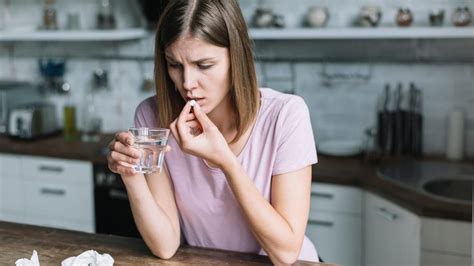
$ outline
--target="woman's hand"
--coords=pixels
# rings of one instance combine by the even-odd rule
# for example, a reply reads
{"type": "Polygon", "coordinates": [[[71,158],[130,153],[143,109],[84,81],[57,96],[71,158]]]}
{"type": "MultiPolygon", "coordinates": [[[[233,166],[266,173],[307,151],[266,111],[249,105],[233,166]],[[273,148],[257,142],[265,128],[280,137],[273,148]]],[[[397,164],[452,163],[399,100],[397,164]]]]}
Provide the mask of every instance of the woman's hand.
{"type": "Polygon", "coordinates": [[[136,174],[135,170],[133,169],[133,165],[139,162],[140,155],[140,151],[133,147],[134,139],[131,133],[127,132],[120,132],[115,135],[115,137],[109,144],[109,152],[107,156],[108,164],[109,169],[113,172],[119,174],[123,176],[128,176],[136,174]]]}
{"type": "Polygon", "coordinates": [[[220,168],[234,156],[228,145],[226,140],[222,134],[203,111],[196,101],[194,108],[189,101],[184,107],[178,118],[170,124],[170,128],[175,138],[183,151],[187,153],[204,159],[209,163],[216,165],[220,168]],[[191,114],[191,108],[193,108],[193,112],[191,114]]]}

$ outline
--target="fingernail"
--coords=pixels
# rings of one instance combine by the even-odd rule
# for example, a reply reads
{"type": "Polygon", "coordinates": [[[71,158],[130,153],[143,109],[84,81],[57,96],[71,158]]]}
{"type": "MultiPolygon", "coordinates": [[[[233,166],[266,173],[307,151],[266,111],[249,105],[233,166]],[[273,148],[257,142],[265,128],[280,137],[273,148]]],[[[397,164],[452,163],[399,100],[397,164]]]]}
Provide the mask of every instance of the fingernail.
{"type": "Polygon", "coordinates": [[[190,103],[191,106],[193,107],[197,105],[197,102],[195,100],[191,100],[190,103]]]}

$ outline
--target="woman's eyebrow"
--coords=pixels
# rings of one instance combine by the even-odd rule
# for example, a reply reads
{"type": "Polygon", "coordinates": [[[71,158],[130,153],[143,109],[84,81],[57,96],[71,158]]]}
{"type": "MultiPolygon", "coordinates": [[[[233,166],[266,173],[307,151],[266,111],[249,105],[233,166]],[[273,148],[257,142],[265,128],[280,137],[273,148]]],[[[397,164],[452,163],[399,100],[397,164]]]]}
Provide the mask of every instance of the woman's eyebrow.
{"type": "Polygon", "coordinates": [[[171,61],[176,61],[173,59],[174,58],[168,55],[165,55],[166,60],[171,61]]]}
{"type": "Polygon", "coordinates": [[[193,61],[193,63],[202,63],[208,61],[212,61],[215,59],[210,57],[208,58],[204,58],[193,61]]]}

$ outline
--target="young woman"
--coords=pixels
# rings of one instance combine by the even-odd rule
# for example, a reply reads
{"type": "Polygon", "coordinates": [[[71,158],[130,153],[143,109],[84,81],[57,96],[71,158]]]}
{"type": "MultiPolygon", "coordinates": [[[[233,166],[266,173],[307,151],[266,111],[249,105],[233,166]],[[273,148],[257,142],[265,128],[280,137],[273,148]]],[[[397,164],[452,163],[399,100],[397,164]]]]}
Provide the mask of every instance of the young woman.
{"type": "Polygon", "coordinates": [[[111,170],[121,175],[126,187],[136,224],[145,242],[155,255],[164,259],[172,257],[180,245],[181,236],[190,245],[195,246],[265,254],[276,264],[290,264],[298,259],[318,261],[317,252],[310,240],[304,236],[309,210],[311,179],[311,165],[317,162],[317,158],[308,109],[302,98],[268,89],[259,89],[257,85],[251,43],[237,0],[173,0],[167,5],[159,21],[156,37],[155,64],[156,96],[146,99],[136,108],[135,127],[169,127],[172,133],[169,140],[170,151],[165,155],[165,172],[144,175],[136,172],[130,167],[139,159],[139,151],[134,148],[132,136],[126,132],[118,133],[109,146],[108,164],[111,170]]]}

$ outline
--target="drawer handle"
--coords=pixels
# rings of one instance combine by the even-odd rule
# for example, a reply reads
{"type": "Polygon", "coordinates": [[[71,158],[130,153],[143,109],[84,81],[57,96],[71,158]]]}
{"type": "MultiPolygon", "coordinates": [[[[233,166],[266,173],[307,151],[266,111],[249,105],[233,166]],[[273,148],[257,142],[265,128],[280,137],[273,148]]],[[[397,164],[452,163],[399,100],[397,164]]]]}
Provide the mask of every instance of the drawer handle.
{"type": "Polygon", "coordinates": [[[54,195],[61,196],[66,194],[66,191],[63,189],[46,188],[41,188],[40,192],[42,193],[40,194],[54,195]]]}
{"type": "Polygon", "coordinates": [[[318,220],[309,220],[308,223],[309,224],[315,225],[328,227],[332,227],[334,226],[334,222],[318,220]]]}
{"type": "Polygon", "coordinates": [[[39,165],[39,170],[42,171],[52,172],[61,173],[64,171],[63,167],[57,166],[51,166],[45,165],[41,165],[40,167],[39,165]]]}
{"type": "Polygon", "coordinates": [[[385,208],[381,207],[379,207],[376,211],[377,214],[382,217],[389,221],[393,222],[394,221],[398,218],[398,215],[389,211],[385,208]]]}
{"type": "Polygon", "coordinates": [[[311,196],[322,198],[325,198],[330,199],[334,198],[334,194],[329,193],[315,192],[311,192],[311,196]]]}
{"type": "Polygon", "coordinates": [[[114,189],[110,189],[109,192],[109,197],[113,199],[128,200],[128,196],[127,193],[119,190],[114,189]]]}

